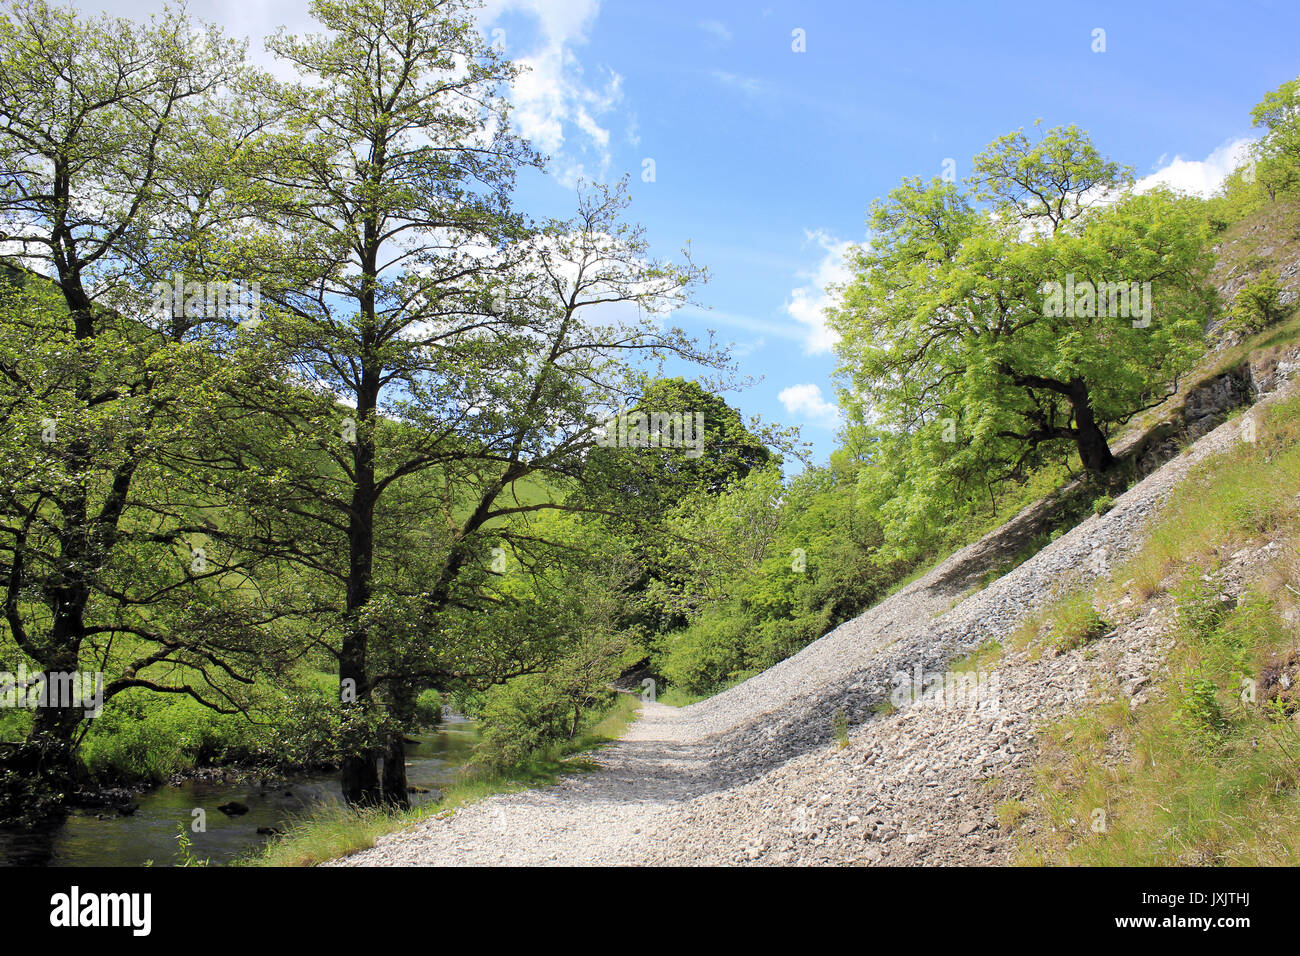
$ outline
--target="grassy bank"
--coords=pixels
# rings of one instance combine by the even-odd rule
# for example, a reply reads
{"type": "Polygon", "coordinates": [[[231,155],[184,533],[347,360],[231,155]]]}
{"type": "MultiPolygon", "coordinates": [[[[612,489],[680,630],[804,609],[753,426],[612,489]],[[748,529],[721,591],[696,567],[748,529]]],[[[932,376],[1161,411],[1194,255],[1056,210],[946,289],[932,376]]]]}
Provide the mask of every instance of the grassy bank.
{"type": "Polygon", "coordinates": [[[628,694],[617,694],[607,712],[593,716],[574,738],[535,752],[527,760],[505,769],[469,769],[459,781],[444,791],[441,800],[402,812],[353,810],[337,805],[322,808],[291,823],[285,834],[272,840],[259,855],[243,861],[243,865],[266,866],[310,866],[374,846],[376,838],[497,794],[553,784],[567,774],[592,771],[600,766],[590,753],[622,737],[639,712],[639,698],[628,694]]]}
{"type": "Polygon", "coordinates": [[[1062,650],[1083,645],[1096,636],[1097,608],[1129,607],[1131,615],[1158,607],[1170,616],[1177,640],[1167,660],[1167,671],[1135,709],[1126,694],[1044,730],[1034,798],[1027,809],[1041,816],[1036,838],[1021,851],[1024,863],[1103,865],[1225,864],[1230,865],[1294,865],[1300,861],[1300,664],[1296,638],[1300,606],[1300,396],[1253,415],[1258,440],[1241,443],[1195,470],[1176,490],[1145,546],[1106,583],[1071,597],[1026,630],[1026,640],[1053,642],[1062,650]],[[1249,576],[1247,591],[1234,601],[1224,597],[1222,578],[1236,554],[1275,542],[1265,569],[1249,576]]]}

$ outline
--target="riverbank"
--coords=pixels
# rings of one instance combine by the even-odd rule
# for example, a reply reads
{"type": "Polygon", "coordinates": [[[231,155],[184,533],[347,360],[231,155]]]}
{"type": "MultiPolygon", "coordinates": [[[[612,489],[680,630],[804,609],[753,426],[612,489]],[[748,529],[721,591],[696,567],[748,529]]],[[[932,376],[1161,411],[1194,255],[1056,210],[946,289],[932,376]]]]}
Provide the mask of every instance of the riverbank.
{"type": "Polygon", "coordinates": [[[359,811],[336,805],[323,807],[292,822],[283,834],[274,838],[261,853],[238,861],[243,866],[312,866],[370,848],[387,835],[397,833],[437,817],[445,818],[491,797],[552,786],[572,776],[601,770],[605,760],[596,760],[596,752],[623,737],[638,718],[642,705],[636,695],[621,693],[615,696],[610,709],[574,738],[533,754],[526,762],[500,770],[471,769],[443,790],[440,799],[399,812],[381,810],[359,811]]]}
{"type": "MultiPolygon", "coordinates": [[[[292,821],[342,802],[338,772],[332,768],[284,775],[261,768],[202,768],[174,775],[162,783],[103,792],[104,801],[71,808],[64,817],[35,825],[0,828],[0,865],[81,866],[166,866],[198,860],[221,866],[261,852],[269,837],[284,831],[292,821]],[[184,833],[186,846],[182,849],[180,835],[184,833]]],[[[436,728],[416,734],[408,750],[408,781],[416,789],[411,798],[418,803],[440,799],[441,791],[456,781],[480,738],[477,722],[450,714],[436,728]]]]}

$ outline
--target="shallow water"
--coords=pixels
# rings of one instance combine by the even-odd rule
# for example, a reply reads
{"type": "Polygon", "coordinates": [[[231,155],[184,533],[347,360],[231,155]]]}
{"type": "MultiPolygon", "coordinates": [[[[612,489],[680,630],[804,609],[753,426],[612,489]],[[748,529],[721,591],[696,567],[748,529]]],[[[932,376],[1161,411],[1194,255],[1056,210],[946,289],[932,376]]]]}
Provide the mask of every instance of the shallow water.
{"type": "MultiPolygon", "coordinates": [[[[220,865],[257,850],[271,837],[257,833],[258,827],[277,827],[312,806],[342,801],[338,774],[320,774],[270,781],[247,780],[239,783],[188,780],[177,786],[163,785],[136,798],[140,808],[132,815],[99,819],[94,811],[77,811],[56,827],[37,831],[0,829],[0,865],[71,866],[167,866],[179,863],[177,836],[180,825],[189,829],[196,809],[204,810],[206,832],[190,832],[193,856],[220,865]],[[229,818],[216,807],[234,800],[249,806],[247,814],[229,818]]],[[[435,791],[451,784],[461,771],[478,737],[477,724],[454,714],[445,718],[436,731],[414,737],[420,744],[408,746],[408,783],[435,791]]],[[[437,796],[411,793],[414,804],[437,796]]]]}

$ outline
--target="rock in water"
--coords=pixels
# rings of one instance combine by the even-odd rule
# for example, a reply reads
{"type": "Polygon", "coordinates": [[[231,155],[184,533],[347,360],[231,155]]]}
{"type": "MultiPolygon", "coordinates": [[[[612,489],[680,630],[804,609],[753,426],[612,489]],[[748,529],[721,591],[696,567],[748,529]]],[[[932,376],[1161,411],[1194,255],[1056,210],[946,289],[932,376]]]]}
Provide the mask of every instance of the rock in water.
{"type": "Polygon", "coordinates": [[[239,816],[248,813],[250,809],[248,806],[237,801],[232,801],[218,806],[217,809],[228,816],[239,816]]]}

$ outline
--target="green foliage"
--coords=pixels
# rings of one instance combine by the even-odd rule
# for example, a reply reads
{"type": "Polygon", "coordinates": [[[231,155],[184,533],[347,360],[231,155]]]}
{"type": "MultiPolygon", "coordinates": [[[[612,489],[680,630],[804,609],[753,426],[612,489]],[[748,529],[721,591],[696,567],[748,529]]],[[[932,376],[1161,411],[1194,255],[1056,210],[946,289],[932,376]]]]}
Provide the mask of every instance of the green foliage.
{"type": "Polygon", "coordinates": [[[220,714],[181,694],[155,697],[140,693],[119,695],[107,703],[102,714],[91,722],[79,753],[85,769],[100,782],[161,782],[170,776],[203,767],[241,764],[286,772],[329,766],[338,760],[339,708],[327,687],[276,693],[268,689],[253,721],[241,714],[220,714]]]}
{"type": "Polygon", "coordinates": [[[1214,301],[1206,283],[1210,258],[1203,214],[1195,204],[1161,191],[1122,196],[1104,207],[1088,206],[1084,193],[1119,190],[1126,181],[1119,168],[1103,160],[1077,129],[1046,132],[1035,146],[1020,132],[1000,139],[977,159],[972,193],[948,182],[909,180],[871,208],[872,242],[853,256],[854,277],[828,317],[838,333],[843,404],[882,468],[878,480],[890,496],[882,508],[888,539],[928,539],[950,517],[953,502],[993,495],[993,487],[1076,453],[1088,471],[1106,471],[1113,464],[1105,434],[1165,393],[1202,352],[1202,328],[1214,301]]]}
{"type": "Polygon", "coordinates": [[[436,727],[442,718],[443,704],[442,696],[436,690],[426,689],[416,697],[414,716],[418,725],[425,728],[436,727]]]}
{"type": "MultiPolygon", "coordinates": [[[[0,264],[0,404],[4,408],[0,442],[0,559],[10,600],[0,652],[36,671],[102,671],[105,698],[146,690],[185,695],[232,713],[248,705],[248,688],[283,671],[293,653],[274,613],[276,583],[260,594],[249,579],[261,559],[235,556],[209,515],[229,502],[211,485],[212,437],[204,425],[230,374],[217,345],[238,317],[214,314],[208,324],[174,315],[161,318],[144,291],[160,273],[191,264],[211,237],[199,194],[212,195],[212,179],[196,184],[194,158],[204,155],[202,178],[214,173],[206,161],[223,120],[215,98],[197,95],[234,81],[241,52],[215,29],[196,28],[183,11],[168,9],[143,26],[105,16],[91,18],[35,0],[0,11],[0,167],[8,172],[0,193],[0,243],[12,244],[14,224],[21,221],[24,268],[0,264]],[[185,207],[186,226],[178,226],[174,201],[185,207]]],[[[70,774],[84,723],[81,707],[43,707],[33,715],[29,739],[70,774]]],[[[234,508],[227,529],[234,536],[240,511],[234,508]]]]}
{"type": "Polygon", "coordinates": [[[754,668],[750,662],[754,659],[748,640],[751,622],[734,608],[725,605],[715,610],[705,611],[685,628],[659,639],[656,659],[657,669],[671,686],[680,688],[688,692],[709,693],[742,679],[754,668]]]}
{"type": "Polygon", "coordinates": [[[1219,235],[1261,208],[1268,200],[1267,194],[1258,181],[1252,166],[1246,165],[1235,170],[1227,176],[1219,193],[1205,201],[1203,208],[1207,225],[1213,235],[1219,235]]]}
{"type": "Polygon", "coordinates": [[[1225,729],[1225,719],[1218,697],[1218,687],[1213,680],[1205,676],[1193,675],[1189,680],[1178,703],[1178,708],[1174,718],[1176,725],[1180,727],[1196,745],[1208,750],[1213,750],[1221,743],[1225,729]]]}
{"type": "Polygon", "coordinates": [[[1248,335],[1253,335],[1281,321],[1286,316],[1288,309],[1281,303],[1282,287],[1279,277],[1274,271],[1266,269],[1252,282],[1243,287],[1236,295],[1225,321],[1226,328],[1248,335]]]}
{"type": "MultiPolygon", "coordinates": [[[[493,687],[486,692],[476,714],[483,734],[471,761],[474,767],[500,771],[524,765],[535,756],[563,743],[576,741],[583,732],[593,727],[607,713],[618,694],[599,679],[591,679],[588,670],[571,659],[567,668],[560,667],[561,679],[541,674],[523,676],[493,687]],[[586,679],[575,679],[581,673],[586,679]]],[[[603,677],[615,676],[618,669],[605,667],[603,677]]]]}
{"type": "Polygon", "coordinates": [[[482,738],[474,758],[475,763],[490,765],[507,766],[520,763],[531,753],[568,735],[572,711],[564,694],[543,676],[527,675],[492,688],[488,691],[481,711],[477,714],[482,730],[482,738]]]}
{"type": "Polygon", "coordinates": [[[209,865],[209,860],[196,857],[193,848],[193,842],[189,832],[184,824],[178,824],[177,829],[178,861],[177,865],[183,867],[200,867],[209,865]]]}
{"type": "MultiPolygon", "coordinates": [[[[1006,485],[995,499],[945,500],[928,511],[918,508],[912,521],[910,487],[900,487],[894,472],[870,459],[880,448],[879,441],[857,456],[839,451],[828,466],[810,469],[788,481],[771,469],[756,470],[720,495],[687,499],[665,518],[666,541],[655,555],[662,572],[645,592],[644,600],[671,613],[655,617],[673,622],[651,636],[652,663],[672,692],[687,700],[714,692],[779,662],[876,602],[943,553],[972,541],[1018,508],[1052,491],[1065,475],[1063,469],[1043,468],[1023,484],[1006,485]],[[890,536],[885,529],[896,521],[908,521],[909,533],[890,536]]],[[[1046,533],[1035,538],[1007,567],[1029,556],[1047,541],[1046,533]]],[[[1067,509],[1063,521],[1069,522],[1075,510],[1067,509]]]]}
{"type": "Polygon", "coordinates": [[[1300,188],[1300,77],[1286,82],[1266,95],[1253,109],[1251,115],[1253,124],[1266,130],[1263,137],[1254,145],[1255,162],[1254,175],[1271,200],[1300,188]]]}
{"type": "Polygon", "coordinates": [[[759,431],[756,421],[751,429],[725,400],[697,383],[679,377],[651,379],[640,391],[639,399],[625,412],[625,430],[645,427],[652,447],[596,447],[590,452],[585,467],[608,493],[666,508],[695,493],[716,494],[752,471],[780,464],[780,458],[767,446],[780,436],[759,431]],[[671,433],[665,436],[654,428],[658,417],[666,414],[690,416],[692,446],[685,448],[668,446],[671,433]],[[695,421],[703,421],[703,433],[695,433],[695,421]]]}
{"type": "Polygon", "coordinates": [[[789,656],[882,596],[909,566],[878,554],[883,537],[871,503],[859,492],[864,465],[839,455],[830,466],[810,469],[787,483],[774,468],[755,470],[717,496],[699,495],[684,501],[665,518],[666,539],[657,555],[656,566],[663,570],[646,591],[645,600],[681,623],[652,637],[654,665],[670,686],[688,694],[711,693],[789,656]]]}
{"type": "Polygon", "coordinates": [[[1092,595],[1087,592],[1076,592],[1055,607],[1049,619],[1048,640],[1059,649],[1063,651],[1075,649],[1103,635],[1109,626],[1095,608],[1092,595]]]}
{"type": "Polygon", "coordinates": [[[1218,590],[1205,581],[1203,575],[1193,573],[1189,575],[1175,591],[1179,623],[1197,642],[1204,642],[1217,632],[1229,608],[1218,590]]]}
{"type": "Polygon", "coordinates": [[[0,743],[17,742],[25,739],[29,732],[31,727],[32,716],[31,711],[24,708],[1,708],[0,713],[0,743]]]}

